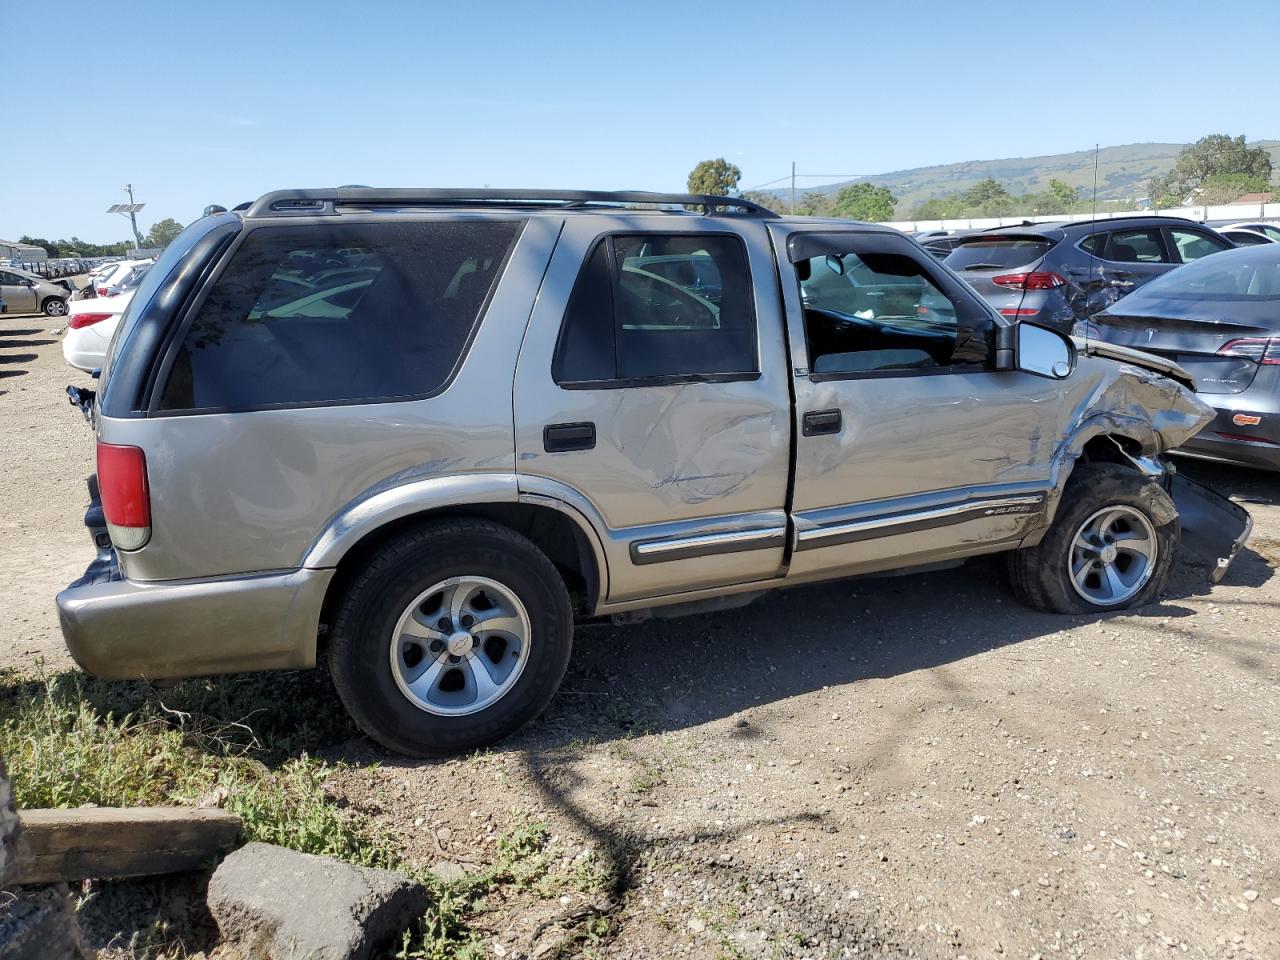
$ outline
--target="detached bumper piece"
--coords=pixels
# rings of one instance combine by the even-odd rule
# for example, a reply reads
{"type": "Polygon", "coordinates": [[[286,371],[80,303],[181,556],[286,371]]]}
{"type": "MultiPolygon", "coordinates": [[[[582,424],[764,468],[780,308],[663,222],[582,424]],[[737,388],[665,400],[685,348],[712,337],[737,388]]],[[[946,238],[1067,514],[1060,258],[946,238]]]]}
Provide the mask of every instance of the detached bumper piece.
{"type": "Polygon", "coordinates": [[[1182,548],[1191,556],[1193,563],[1206,567],[1212,583],[1219,583],[1252,532],[1252,518],[1246,510],[1205,486],[1176,473],[1172,479],[1171,493],[1180,518],[1182,548]]]}

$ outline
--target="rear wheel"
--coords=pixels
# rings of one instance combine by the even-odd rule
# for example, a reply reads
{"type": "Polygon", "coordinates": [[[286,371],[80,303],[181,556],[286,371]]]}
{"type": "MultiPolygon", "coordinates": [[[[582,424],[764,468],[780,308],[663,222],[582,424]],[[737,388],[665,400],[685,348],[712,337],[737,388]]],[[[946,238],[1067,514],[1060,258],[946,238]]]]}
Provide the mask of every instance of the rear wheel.
{"type": "Polygon", "coordinates": [[[432,755],[472,749],[500,739],[527,723],[547,705],[561,681],[571,652],[572,614],[568,593],[555,567],[533,543],[506,527],[482,520],[448,520],[431,523],[391,541],[352,579],[334,617],[329,659],[336,690],[362,730],[390,749],[412,755],[432,755]]]}
{"type": "Polygon", "coordinates": [[[1053,525],[1038,546],[1013,552],[1010,559],[1011,581],[1016,594],[1027,604],[1041,610],[1066,613],[1084,613],[1124,609],[1148,603],[1157,597],[1167,583],[1181,535],[1175,506],[1158,481],[1118,464],[1082,464],[1076,467],[1067,485],[1053,525]]]}
{"type": "Polygon", "coordinates": [[[42,303],[41,308],[44,314],[51,317],[61,317],[67,313],[67,304],[65,299],[54,297],[48,297],[42,303]]]}

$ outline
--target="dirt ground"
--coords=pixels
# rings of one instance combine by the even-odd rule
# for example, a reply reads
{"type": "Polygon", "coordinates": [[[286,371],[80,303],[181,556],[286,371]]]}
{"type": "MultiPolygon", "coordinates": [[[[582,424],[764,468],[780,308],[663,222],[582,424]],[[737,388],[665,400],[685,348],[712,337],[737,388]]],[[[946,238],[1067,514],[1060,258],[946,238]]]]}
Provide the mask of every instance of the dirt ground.
{"type": "MultiPolygon", "coordinates": [[[[334,790],[396,832],[409,856],[427,863],[449,858],[463,870],[490,857],[493,836],[514,810],[550,824],[557,846],[607,862],[617,877],[611,933],[570,951],[609,957],[833,957],[872,954],[942,958],[1280,957],[1280,578],[1280,476],[1183,462],[1182,469],[1245,503],[1257,523],[1252,544],[1217,588],[1181,567],[1161,602],[1124,615],[1071,618],[1034,613],[1014,603],[996,561],[925,575],[837,583],[776,594],[740,611],[625,627],[583,627],[563,690],[540,722],[492,751],[448,762],[407,762],[358,739],[333,751],[353,765],[334,790]]],[[[91,434],[62,394],[64,384],[88,382],[65,366],[49,319],[1,317],[0,322],[0,549],[3,664],[65,666],[52,595],[81,572],[93,553],[80,521],[92,459],[91,434]]],[[[494,957],[537,955],[552,929],[571,925],[584,904],[570,894],[545,904],[498,904],[478,921],[494,957]]]]}

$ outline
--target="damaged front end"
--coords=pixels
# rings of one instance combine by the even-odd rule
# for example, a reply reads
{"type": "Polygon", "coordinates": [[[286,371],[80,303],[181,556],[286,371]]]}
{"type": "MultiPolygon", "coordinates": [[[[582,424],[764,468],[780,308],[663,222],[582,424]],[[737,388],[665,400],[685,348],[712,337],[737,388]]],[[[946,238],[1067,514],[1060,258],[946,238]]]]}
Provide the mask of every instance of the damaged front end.
{"type": "Polygon", "coordinates": [[[1215,412],[1194,393],[1192,377],[1177,364],[1136,350],[1077,340],[1077,347],[1090,356],[1100,357],[1117,364],[1114,376],[1101,384],[1079,421],[1092,427],[1077,436],[1100,432],[1136,440],[1143,453],[1134,457],[1117,442],[1118,450],[1138,468],[1149,475],[1159,475],[1179,514],[1183,558],[1206,573],[1214,584],[1220,582],[1252,531],[1252,519],[1247,510],[1202,484],[1182,475],[1159,455],[1186,443],[1214,418],[1215,412]]]}

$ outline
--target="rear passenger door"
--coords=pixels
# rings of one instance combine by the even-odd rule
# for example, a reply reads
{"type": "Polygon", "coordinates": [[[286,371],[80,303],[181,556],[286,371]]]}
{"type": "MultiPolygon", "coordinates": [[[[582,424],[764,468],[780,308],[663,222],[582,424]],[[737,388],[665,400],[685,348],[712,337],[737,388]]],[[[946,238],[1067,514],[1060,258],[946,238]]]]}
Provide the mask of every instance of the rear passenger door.
{"type": "Polygon", "coordinates": [[[608,568],[607,601],[614,602],[676,594],[712,586],[777,577],[783,563],[790,445],[790,407],[776,278],[766,232],[758,221],[655,215],[593,215],[568,218],[539,295],[517,367],[515,389],[516,459],[521,495],[556,499],[583,513],[603,536],[608,568]]]}

